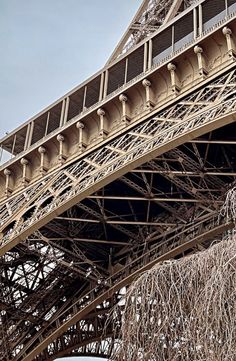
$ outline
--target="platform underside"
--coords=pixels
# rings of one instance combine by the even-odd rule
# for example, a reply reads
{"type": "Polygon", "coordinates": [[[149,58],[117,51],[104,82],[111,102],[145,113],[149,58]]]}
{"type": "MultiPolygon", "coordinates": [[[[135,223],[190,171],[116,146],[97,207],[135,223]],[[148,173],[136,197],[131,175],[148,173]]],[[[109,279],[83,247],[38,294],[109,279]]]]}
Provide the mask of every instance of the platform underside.
{"type": "MultiPolygon", "coordinates": [[[[154,248],[154,258],[166,253],[194,237],[203,233],[207,228],[203,222],[207,220],[208,224],[215,218],[224,200],[225,193],[235,179],[236,169],[235,124],[233,123],[184,144],[144,164],[109,184],[48,223],[26,241],[18,245],[5,255],[2,265],[4,287],[2,290],[6,303],[1,305],[3,318],[6,328],[14,330],[9,338],[5,333],[6,348],[13,339],[15,344],[27,343],[38,331],[48,328],[49,320],[71,304],[94,287],[107,289],[108,285],[106,281],[111,275],[126,267],[136,260],[140,260],[139,269],[151,260],[144,255],[154,248]]],[[[104,334],[104,327],[109,311],[122,296],[116,291],[106,301],[96,305],[85,317],[66,332],[53,344],[51,352],[45,351],[37,360],[50,360],[63,355],[107,355],[111,353],[115,336],[109,326],[104,334]]],[[[213,240],[222,238],[222,230],[216,235],[209,236],[177,253],[174,257],[181,257],[207,248],[213,240]]],[[[1,349],[2,359],[7,359],[7,349],[1,349]]]]}

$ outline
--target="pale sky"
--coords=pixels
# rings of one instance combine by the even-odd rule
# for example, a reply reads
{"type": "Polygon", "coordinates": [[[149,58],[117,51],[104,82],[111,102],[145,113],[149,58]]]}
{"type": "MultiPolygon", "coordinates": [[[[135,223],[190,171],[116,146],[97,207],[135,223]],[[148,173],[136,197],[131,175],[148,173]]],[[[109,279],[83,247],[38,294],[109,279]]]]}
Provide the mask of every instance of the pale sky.
{"type": "Polygon", "coordinates": [[[123,34],[142,1],[136,0],[0,0],[0,137],[24,122],[97,71],[103,66],[123,34]]]}
{"type": "MultiPolygon", "coordinates": [[[[0,0],[0,138],[40,111],[101,68],[109,57],[141,3],[141,0],[0,0]]],[[[72,360],[93,361],[97,359],[81,358],[76,358],[72,360]]]]}

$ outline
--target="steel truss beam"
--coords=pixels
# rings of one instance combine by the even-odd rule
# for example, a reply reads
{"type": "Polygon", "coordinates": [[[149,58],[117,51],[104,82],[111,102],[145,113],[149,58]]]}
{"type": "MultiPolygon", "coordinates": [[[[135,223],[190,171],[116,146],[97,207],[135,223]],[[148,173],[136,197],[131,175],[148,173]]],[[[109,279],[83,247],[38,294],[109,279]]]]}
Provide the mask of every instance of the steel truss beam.
{"type": "Polygon", "coordinates": [[[136,127],[131,131],[119,137],[104,148],[93,153],[88,157],[89,163],[85,160],[81,160],[55,175],[50,182],[50,187],[36,195],[31,206],[33,210],[31,215],[27,216],[27,220],[8,214],[4,217],[10,219],[6,222],[15,222],[14,226],[7,231],[1,241],[1,255],[5,252],[30,235],[33,231],[47,223],[61,213],[84,198],[108,183],[148,160],[189,140],[208,132],[235,121],[235,113],[236,107],[235,103],[236,95],[230,94],[232,89],[231,85],[235,83],[235,70],[214,81],[204,88],[164,111],[160,113],[155,117],[136,127]],[[198,103],[202,96],[206,102],[206,107],[198,103]],[[191,105],[196,100],[196,107],[191,105]],[[163,123],[163,119],[170,120],[163,123]],[[207,96],[210,97],[207,103],[207,96]]]}
{"type": "MultiPolygon", "coordinates": [[[[102,337],[98,327],[95,333],[79,332],[75,325],[83,321],[87,326],[96,320],[91,321],[90,311],[102,306],[104,302],[108,302],[110,307],[117,301],[110,301],[123,285],[127,285],[142,271],[152,266],[155,262],[195,251],[197,244],[208,247],[208,241],[233,225],[223,221],[218,225],[217,210],[223,200],[222,196],[234,173],[234,167],[227,166],[228,182],[227,176],[221,177],[216,166],[209,163],[206,151],[203,157],[199,150],[197,141],[187,142],[198,134],[204,134],[234,121],[235,107],[235,94],[230,92],[236,84],[234,71],[212,82],[208,86],[129,131],[98,151],[92,153],[84,160],[76,162],[59,173],[43,181],[42,186],[24,192],[22,203],[12,202],[3,207],[3,219],[2,230],[5,234],[7,242],[20,234],[23,240],[8,252],[2,258],[1,271],[4,270],[4,288],[1,295],[3,311],[0,321],[0,330],[2,337],[0,356],[4,359],[12,359],[13,352],[16,360],[31,360],[35,356],[39,360],[52,360],[56,355],[73,354],[73,350],[79,354],[102,354],[104,344],[95,337],[102,337]],[[151,207],[160,207],[165,210],[155,218],[147,216],[143,219],[137,216],[135,208],[137,201],[143,201],[151,207]],[[118,203],[128,204],[132,219],[117,211],[112,212],[106,204],[111,200],[115,202],[114,211],[118,203]],[[94,239],[89,239],[86,231],[91,226],[105,228],[98,234],[97,227],[94,239]],[[117,182],[113,188],[102,189],[112,172],[117,182]],[[58,209],[67,197],[70,201],[69,210],[60,216],[58,209]],[[43,227],[40,218],[52,211],[54,220],[43,227]],[[120,197],[114,192],[118,183],[131,192],[120,197]],[[78,205],[75,197],[87,189],[89,196],[78,205]],[[30,232],[28,238],[24,239],[24,219],[29,219],[30,232]],[[153,177],[164,182],[164,187],[171,188],[170,194],[153,182],[153,177]],[[109,235],[109,226],[114,232],[119,231],[123,241],[119,241],[116,233],[109,235]],[[25,205],[28,207],[27,216],[22,218],[21,208],[25,205]],[[196,177],[204,168],[210,173],[205,177],[196,177]],[[76,294],[73,293],[73,281],[81,286],[76,294]],[[97,251],[98,259],[94,261],[91,250],[97,251]],[[164,155],[155,152],[161,144],[164,155]],[[35,221],[39,222],[36,228],[41,227],[40,231],[34,231],[35,221]],[[202,98],[206,100],[204,105],[198,100],[202,98]],[[96,194],[97,181],[101,182],[96,194]],[[181,143],[186,144],[179,148],[175,147],[181,143]],[[185,175],[186,180],[185,184],[181,181],[185,175]],[[176,142],[170,144],[172,136],[176,142]],[[68,231],[69,227],[73,230],[72,234],[68,231]],[[98,249],[100,243],[104,250],[98,249]],[[12,312],[15,303],[16,312],[12,312]],[[134,169],[136,165],[143,168],[134,169]],[[102,264],[99,259],[104,256],[102,264]],[[162,121],[166,116],[167,122],[162,121]],[[169,150],[168,143],[173,149],[169,150]]],[[[108,347],[114,347],[113,339],[108,347]]],[[[226,148],[224,157],[228,158],[226,148]]],[[[217,142],[210,146],[218,146],[217,142]]]]}
{"type": "MultiPolygon", "coordinates": [[[[0,207],[1,221],[0,225],[2,225],[0,230],[2,230],[13,222],[20,221],[22,214],[22,209],[33,209],[40,207],[42,202],[46,202],[58,192],[57,182],[59,182],[60,186],[66,188],[66,181],[69,180],[69,184],[73,183],[74,177],[68,173],[66,175],[64,170],[58,172],[53,176],[47,176],[39,183],[29,188],[20,194],[12,198],[0,207]],[[34,203],[37,203],[34,208],[34,203]],[[40,198],[38,194],[42,195],[40,198]]],[[[171,124],[165,124],[165,127],[175,123],[175,119],[179,117],[179,121],[188,115],[188,117],[198,112],[200,109],[204,109],[211,104],[214,105],[216,101],[222,99],[232,91],[232,86],[235,86],[235,72],[231,71],[230,73],[221,77],[220,80],[214,81],[199,91],[196,92],[174,106],[167,108],[167,110],[160,113],[161,117],[159,130],[162,131],[162,123],[163,119],[169,120],[171,124]],[[199,101],[204,98],[204,102],[199,101]]],[[[87,158],[83,161],[78,162],[78,166],[82,167],[82,171],[80,175],[83,179],[86,173],[98,169],[100,161],[96,159],[96,155],[100,155],[101,149],[96,152],[94,152],[95,158],[93,163],[98,165],[94,167],[87,165],[87,158]]],[[[131,145],[141,133],[137,134],[131,131],[119,139],[122,141],[132,142],[131,145]]],[[[116,153],[120,148],[118,139],[118,145],[116,141],[112,142],[113,147],[108,146],[109,150],[106,149],[106,154],[112,155],[117,159],[117,155],[116,153]]],[[[158,118],[153,120],[158,123],[158,118]]],[[[146,131],[146,132],[150,129],[150,124],[146,131]]],[[[125,147],[124,152],[129,148],[125,147]]],[[[89,157],[89,161],[91,162],[91,157],[89,157]]],[[[141,127],[137,127],[134,129],[138,129],[141,127]]],[[[151,137],[153,132],[152,131],[150,135],[151,137]]]]}
{"type": "MultiPolygon", "coordinates": [[[[144,197],[120,196],[107,196],[94,195],[87,197],[93,199],[113,200],[128,201],[126,200],[135,201],[158,202],[158,203],[163,202],[168,202],[175,203],[177,202],[182,203],[180,202],[187,203],[201,203],[201,200],[193,198],[173,198],[157,197],[153,196],[149,198],[144,197]]],[[[156,173],[161,174],[160,172],[156,171],[157,172],[150,170],[143,170],[139,169],[132,172],[137,173],[152,173],[150,174],[156,173]]],[[[216,202],[222,205],[223,201],[217,200],[216,202]]],[[[220,173],[216,172],[212,175],[217,175],[220,173]]],[[[213,201],[208,199],[209,203],[213,201]]],[[[235,173],[229,173],[231,174],[229,175],[233,174],[235,173]]]]}
{"type": "MultiPolygon", "coordinates": [[[[157,237],[155,239],[155,236],[151,236],[151,237],[148,238],[151,240],[151,243],[149,242],[150,245],[154,239],[155,241],[159,238],[157,237]]],[[[55,345],[59,344],[58,348],[60,345],[60,343],[54,343],[53,350],[56,350],[56,346],[55,345]]],[[[134,254],[134,260],[137,256],[138,258],[138,253],[136,254],[132,251],[134,254]]],[[[163,251],[168,251],[168,247],[164,248],[163,247],[163,251]]],[[[177,227],[174,227],[173,232],[176,232],[177,227]]],[[[176,153],[179,154],[179,151],[178,148],[176,153]]],[[[169,236],[171,236],[171,232],[169,230],[169,236]]],[[[168,239],[168,235],[164,237],[166,238],[164,239],[168,239]]],[[[194,221],[196,221],[197,218],[196,217],[194,221]]],[[[167,154],[170,155],[170,152],[167,154]]],[[[197,167],[197,164],[194,165],[197,167]]],[[[183,156],[182,152],[181,155],[183,156]]],[[[213,183],[213,178],[212,181],[213,183]]],[[[159,237],[160,240],[160,235],[159,237]]],[[[164,236],[163,234],[162,236],[164,236]]],[[[206,215],[205,216],[206,218],[206,215]]]]}
{"type": "Polygon", "coordinates": [[[216,212],[211,215],[206,217],[201,221],[188,226],[178,234],[168,239],[163,243],[151,247],[139,257],[125,267],[119,272],[107,279],[105,283],[106,287],[101,288],[97,287],[91,291],[83,298],[81,298],[65,311],[55,323],[50,324],[44,332],[47,332],[43,338],[39,332],[37,346],[35,345],[37,338],[33,337],[24,349],[24,353],[30,346],[34,345],[33,349],[27,356],[22,358],[22,352],[17,356],[16,360],[30,361],[39,354],[55,339],[63,335],[66,330],[81,320],[98,305],[101,304],[123,287],[127,286],[137,275],[153,266],[156,262],[175,257],[182,254],[196,245],[205,241],[213,239],[224,231],[233,227],[233,223],[225,223],[225,219],[220,221],[222,222],[219,226],[219,220],[216,212]],[[54,330],[48,333],[47,329],[52,329],[53,326],[54,330]]]}
{"type": "Polygon", "coordinates": [[[113,52],[108,61],[107,64],[111,63],[113,61],[120,56],[124,54],[150,34],[154,32],[162,25],[174,18],[183,3],[185,8],[189,6],[194,2],[191,0],[186,1],[182,0],[169,0],[165,1],[161,0],[143,0],[141,5],[128,28],[113,52]]]}

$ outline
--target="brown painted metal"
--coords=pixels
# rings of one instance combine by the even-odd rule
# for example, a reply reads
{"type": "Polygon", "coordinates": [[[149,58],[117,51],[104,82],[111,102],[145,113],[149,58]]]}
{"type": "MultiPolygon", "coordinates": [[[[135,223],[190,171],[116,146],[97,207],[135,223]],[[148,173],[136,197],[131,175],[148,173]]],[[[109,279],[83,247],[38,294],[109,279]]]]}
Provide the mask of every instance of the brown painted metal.
{"type": "MultiPolygon", "coordinates": [[[[66,355],[87,355],[108,357],[115,348],[118,336],[112,324],[105,327],[112,308],[119,303],[118,326],[122,312],[122,299],[129,285],[138,275],[159,262],[188,255],[199,250],[199,244],[205,249],[214,241],[218,241],[233,225],[232,221],[217,217],[227,191],[235,181],[236,167],[235,131],[236,109],[236,83],[235,48],[236,25],[233,1],[216,3],[202,0],[185,10],[180,1],[171,2],[169,17],[173,17],[178,9],[181,13],[158,30],[149,24],[150,35],[144,40],[137,38],[134,47],[108,65],[100,72],[47,109],[14,132],[3,140],[4,147],[11,147],[15,157],[0,168],[1,289],[0,294],[0,356],[3,361],[47,361],[66,355]],[[193,30],[193,38],[158,63],[155,41],[172,30],[172,45],[177,46],[180,40],[173,30],[177,29],[182,20],[193,30]],[[128,81],[133,56],[140,56],[143,48],[142,70],[132,79],[128,81]],[[97,103],[77,114],[75,108],[81,103],[85,107],[90,98],[91,86],[98,92],[97,103]],[[36,138],[33,123],[41,119],[47,129],[41,129],[46,136],[31,144],[36,138]],[[108,77],[113,73],[128,80],[123,86],[108,94],[115,86],[108,77]],[[220,19],[206,21],[210,5],[220,19]],[[25,132],[26,141],[22,145],[17,137],[25,132]],[[50,134],[51,119],[59,124],[50,134]],[[186,22],[193,15],[193,24],[186,22]]],[[[115,53],[115,58],[127,43],[127,36],[141,26],[133,23],[115,53]]],[[[146,0],[137,16],[141,17],[148,4],[146,0]]]]}

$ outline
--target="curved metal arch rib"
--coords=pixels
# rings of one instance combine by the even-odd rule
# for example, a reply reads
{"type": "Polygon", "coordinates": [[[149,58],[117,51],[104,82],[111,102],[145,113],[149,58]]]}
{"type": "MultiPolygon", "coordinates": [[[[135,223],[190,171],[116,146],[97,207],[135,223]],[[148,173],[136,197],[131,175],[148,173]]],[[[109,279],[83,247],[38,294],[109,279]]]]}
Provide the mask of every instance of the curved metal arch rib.
{"type": "MultiPolygon", "coordinates": [[[[25,228],[25,222],[21,226],[24,216],[22,209],[27,211],[34,210],[32,217],[44,208],[45,203],[51,200],[51,203],[64,192],[72,189],[79,182],[85,182],[106,164],[112,161],[118,161],[121,156],[131,151],[138,145],[143,144],[164,131],[167,131],[173,125],[177,125],[188,118],[190,119],[211,106],[219,105],[232,90],[232,87],[236,85],[236,78],[235,71],[231,71],[215,81],[211,82],[203,88],[188,96],[185,99],[161,112],[157,113],[156,117],[144,121],[141,125],[131,128],[130,130],[96,151],[92,152],[84,159],[76,161],[72,166],[67,166],[56,172],[56,174],[44,177],[41,181],[15,197],[0,207],[0,213],[1,217],[0,226],[0,230],[5,236],[0,242],[0,247],[3,246],[3,249],[0,248],[0,255],[5,252],[4,247],[16,232],[18,235],[20,229],[25,228]],[[14,226],[7,233],[5,230],[10,227],[14,222],[14,226]]],[[[27,214],[28,223],[30,221],[27,214]]],[[[89,186],[91,185],[91,177],[89,186]]]]}
{"type": "MultiPolygon", "coordinates": [[[[21,224],[16,223],[15,227],[9,231],[1,240],[0,256],[5,253],[55,217],[112,181],[136,167],[161,154],[203,134],[235,121],[236,107],[236,94],[229,94],[229,90],[235,82],[235,70],[216,81],[217,86],[214,94],[214,81],[209,87],[208,101],[196,109],[181,102],[176,105],[139,125],[129,132],[119,137],[98,151],[93,153],[85,160],[81,160],[59,172],[50,182],[50,188],[40,193],[34,200],[35,211],[26,221],[21,224]],[[43,201],[50,196],[51,202],[45,206],[43,201]],[[38,204],[43,204],[39,208],[38,204]],[[220,85],[222,89],[218,90],[220,85]]],[[[197,96],[201,93],[205,96],[204,89],[191,96],[197,96]]]]}
{"type": "MultiPolygon", "coordinates": [[[[51,358],[48,354],[47,361],[52,361],[56,358],[60,360],[60,358],[69,357],[94,357],[104,359],[106,359],[111,356],[112,351],[114,344],[114,340],[111,335],[106,335],[106,338],[103,338],[101,334],[100,336],[90,340],[86,340],[78,345],[69,346],[64,350],[57,353],[55,352],[51,358]]],[[[37,361],[45,361],[45,355],[37,357],[37,361]]]]}
{"type": "Polygon", "coordinates": [[[149,269],[156,263],[173,258],[179,255],[205,240],[215,239],[216,236],[233,227],[233,223],[227,223],[223,219],[220,225],[218,222],[218,215],[213,213],[213,214],[197,224],[192,225],[184,231],[179,233],[179,234],[169,238],[167,242],[169,247],[169,251],[162,254],[161,250],[162,246],[158,245],[149,250],[141,256],[119,272],[110,277],[107,281],[107,290],[104,291],[104,287],[100,292],[97,288],[91,291],[82,299],[78,300],[77,305],[73,304],[66,312],[69,312],[70,316],[69,320],[67,313],[61,315],[63,320],[67,315],[67,320],[58,327],[58,322],[54,321],[54,330],[45,335],[45,338],[40,343],[40,338],[41,334],[39,334],[29,342],[16,359],[17,360],[30,361],[36,358],[45,349],[50,345],[53,347],[54,340],[61,336],[73,325],[81,320],[92,311],[95,307],[111,297],[115,292],[128,285],[141,273],[149,269]],[[37,336],[39,342],[27,356],[23,358],[21,357],[33,343],[37,341],[37,336]],[[182,243],[182,237],[189,239],[186,242],[182,243]],[[76,305],[78,310],[79,311],[72,313],[76,305]]]}

